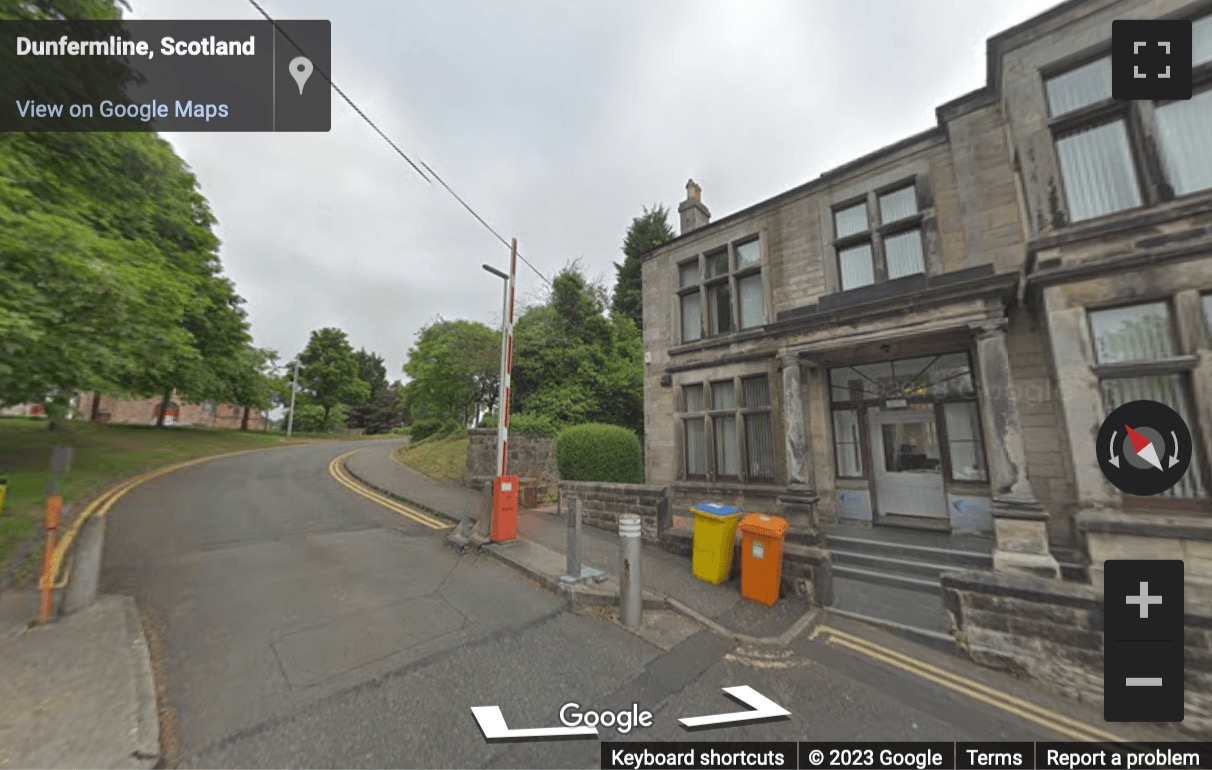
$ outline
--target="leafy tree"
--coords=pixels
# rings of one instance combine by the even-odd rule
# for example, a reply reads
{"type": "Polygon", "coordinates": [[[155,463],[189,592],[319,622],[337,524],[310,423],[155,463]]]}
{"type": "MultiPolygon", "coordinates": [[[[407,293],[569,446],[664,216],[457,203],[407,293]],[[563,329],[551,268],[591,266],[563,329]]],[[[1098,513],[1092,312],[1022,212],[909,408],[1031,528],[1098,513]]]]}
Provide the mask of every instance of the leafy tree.
{"type": "Polygon", "coordinates": [[[246,324],[233,286],[219,275],[218,242],[211,229],[214,220],[191,175],[166,142],[149,134],[8,134],[0,136],[0,260],[5,264],[0,283],[0,402],[22,402],[79,389],[163,394],[176,386],[187,395],[206,396],[222,388],[214,373],[228,370],[232,358],[248,341],[246,324]]]}
{"type": "Polygon", "coordinates": [[[668,212],[663,205],[655,204],[652,209],[645,207],[642,215],[634,218],[626,234],[622,248],[625,260],[621,263],[615,263],[617,279],[611,304],[611,313],[615,316],[625,316],[632,319],[638,329],[642,329],[642,274],[640,257],[676,237],[668,222],[668,212]]]}
{"type": "Polygon", "coordinates": [[[238,357],[238,366],[231,376],[230,382],[232,395],[231,402],[243,407],[241,430],[248,430],[251,408],[266,410],[272,406],[275,393],[275,381],[277,374],[277,352],[267,349],[254,348],[250,346],[243,349],[238,357]]]}
{"type": "Polygon", "coordinates": [[[121,8],[129,9],[129,4],[123,0],[119,3],[112,0],[4,0],[0,5],[0,19],[33,20],[77,19],[116,20],[121,17],[121,8]]]}
{"type": "Polygon", "coordinates": [[[495,408],[498,390],[500,334],[481,323],[463,320],[448,321],[438,318],[419,332],[416,344],[409,351],[404,370],[411,380],[405,388],[410,409],[417,417],[459,421],[464,425],[474,425],[482,413],[495,408]]]}
{"type": "Polygon", "coordinates": [[[557,274],[548,301],[523,313],[515,328],[515,356],[513,372],[514,409],[562,426],[591,422],[608,422],[636,430],[642,429],[642,367],[639,334],[629,317],[607,318],[602,297],[574,263],[557,274]]]}
{"type": "Polygon", "coordinates": [[[322,424],[327,428],[333,424],[332,411],[339,405],[362,404],[367,400],[370,388],[359,376],[358,359],[348,340],[345,332],[337,328],[327,327],[312,332],[307,346],[300,355],[299,384],[301,390],[309,395],[310,403],[322,408],[322,424]]]}
{"type": "Polygon", "coordinates": [[[369,385],[369,398],[374,399],[387,389],[388,383],[384,358],[372,352],[360,349],[355,353],[358,363],[359,377],[369,385]]]}
{"type": "Polygon", "coordinates": [[[360,349],[355,354],[358,361],[359,377],[369,386],[368,396],[364,402],[350,408],[347,425],[352,428],[362,429],[368,433],[386,431],[371,431],[368,424],[372,414],[378,415],[373,418],[376,424],[382,423],[384,416],[381,411],[395,401],[386,397],[388,386],[384,359],[375,353],[360,349]]]}
{"type": "Polygon", "coordinates": [[[387,386],[376,396],[363,407],[359,407],[360,415],[360,427],[369,435],[388,433],[404,424],[404,412],[403,385],[397,381],[387,386]]]}
{"type": "Polygon", "coordinates": [[[322,406],[311,403],[297,403],[296,408],[296,413],[293,421],[292,430],[297,433],[323,433],[330,432],[344,420],[346,407],[342,404],[338,404],[326,413],[322,406]]]}
{"type": "MultiPolygon", "coordinates": [[[[166,402],[174,390],[190,400],[231,400],[240,383],[250,339],[241,300],[221,271],[213,217],[193,175],[165,140],[147,133],[33,133],[0,135],[0,260],[5,266],[0,279],[0,402],[47,401],[52,429],[69,393],[79,389],[161,395],[166,402]]],[[[118,19],[122,8],[111,0],[9,0],[0,4],[0,19],[118,19]]],[[[98,99],[96,88],[110,88],[117,94],[132,75],[126,65],[99,63],[102,72],[88,97],[98,99]]]]}

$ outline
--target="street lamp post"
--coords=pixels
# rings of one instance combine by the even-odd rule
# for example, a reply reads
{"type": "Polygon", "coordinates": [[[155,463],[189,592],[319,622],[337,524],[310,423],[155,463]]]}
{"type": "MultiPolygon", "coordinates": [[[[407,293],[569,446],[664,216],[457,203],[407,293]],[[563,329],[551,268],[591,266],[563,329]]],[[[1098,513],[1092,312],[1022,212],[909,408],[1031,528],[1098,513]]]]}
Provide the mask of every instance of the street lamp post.
{"type": "Polygon", "coordinates": [[[293,430],[293,421],[298,387],[299,359],[297,358],[295,362],[292,384],[292,389],[289,413],[288,416],[287,437],[291,437],[293,430]]]}
{"type": "Polygon", "coordinates": [[[486,271],[503,279],[503,297],[501,331],[501,348],[499,372],[498,410],[497,427],[497,454],[496,463],[497,475],[504,475],[506,467],[505,445],[507,437],[507,429],[504,415],[507,387],[506,378],[507,374],[509,307],[509,275],[487,264],[483,264],[482,268],[486,271]]]}
{"type": "Polygon", "coordinates": [[[514,300],[516,279],[517,243],[515,238],[512,243],[510,269],[508,275],[488,265],[482,265],[485,270],[505,280],[505,290],[502,313],[502,339],[497,432],[498,436],[497,471],[493,484],[493,503],[490,529],[492,540],[498,542],[516,539],[517,521],[518,478],[507,475],[508,457],[508,427],[510,410],[514,300]]]}

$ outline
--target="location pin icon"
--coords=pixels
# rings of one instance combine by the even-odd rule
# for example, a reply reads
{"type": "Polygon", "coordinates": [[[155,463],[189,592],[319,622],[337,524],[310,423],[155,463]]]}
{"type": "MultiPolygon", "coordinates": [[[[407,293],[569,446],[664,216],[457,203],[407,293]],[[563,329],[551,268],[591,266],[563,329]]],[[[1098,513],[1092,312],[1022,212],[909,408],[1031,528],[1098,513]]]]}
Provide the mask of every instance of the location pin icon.
{"type": "Polygon", "coordinates": [[[292,76],[298,85],[300,94],[302,94],[305,84],[309,78],[313,70],[313,64],[308,58],[300,56],[292,59],[289,65],[289,69],[292,76]]]}

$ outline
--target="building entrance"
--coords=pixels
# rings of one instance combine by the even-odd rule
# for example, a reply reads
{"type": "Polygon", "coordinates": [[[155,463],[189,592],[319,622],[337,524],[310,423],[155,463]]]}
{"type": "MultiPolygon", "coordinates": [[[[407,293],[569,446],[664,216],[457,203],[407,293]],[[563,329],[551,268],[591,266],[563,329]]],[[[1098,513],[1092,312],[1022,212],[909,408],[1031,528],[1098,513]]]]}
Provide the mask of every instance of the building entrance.
{"type": "Polygon", "coordinates": [[[948,516],[942,469],[941,450],[933,405],[914,405],[901,411],[880,411],[880,407],[871,407],[868,412],[876,513],[880,516],[896,515],[946,520],[948,516]]]}

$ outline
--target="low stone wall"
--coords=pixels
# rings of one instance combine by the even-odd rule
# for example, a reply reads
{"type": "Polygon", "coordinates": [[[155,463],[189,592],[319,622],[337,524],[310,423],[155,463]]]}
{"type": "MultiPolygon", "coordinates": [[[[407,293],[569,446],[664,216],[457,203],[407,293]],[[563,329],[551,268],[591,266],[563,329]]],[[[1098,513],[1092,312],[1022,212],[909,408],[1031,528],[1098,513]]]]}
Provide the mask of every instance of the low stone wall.
{"type": "MultiPolygon", "coordinates": [[[[942,577],[943,599],[951,631],[963,651],[975,662],[1012,673],[1059,693],[1099,707],[1103,699],[1103,611],[1101,591],[1089,586],[1031,577],[972,571],[946,574],[942,577]]],[[[1212,613],[1191,612],[1189,603],[1186,618],[1186,690],[1185,719],[1181,729],[1205,736],[1212,735],[1212,613]]]]}
{"type": "Polygon", "coordinates": [[[783,596],[792,595],[803,597],[816,606],[829,606],[833,603],[831,557],[827,549],[789,542],[784,544],[784,551],[781,580],[783,596]]]}
{"type": "Polygon", "coordinates": [[[571,515],[571,498],[580,498],[583,524],[615,532],[618,528],[618,516],[632,513],[641,517],[642,537],[645,541],[655,544],[660,542],[661,534],[672,526],[672,512],[666,486],[612,483],[559,481],[559,513],[566,517],[571,515]]]}
{"type": "MultiPolygon", "coordinates": [[[[510,474],[554,486],[559,477],[555,459],[554,440],[546,437],[510,434],[508,448],[508,470],[510,474]]],[[[495,429],[474,429],[468,431],[469,443],[467,462],[467,473],[468,485],[476,489],[491,489],[492,481],[496,474],[497,433],[495,429]]]]}

